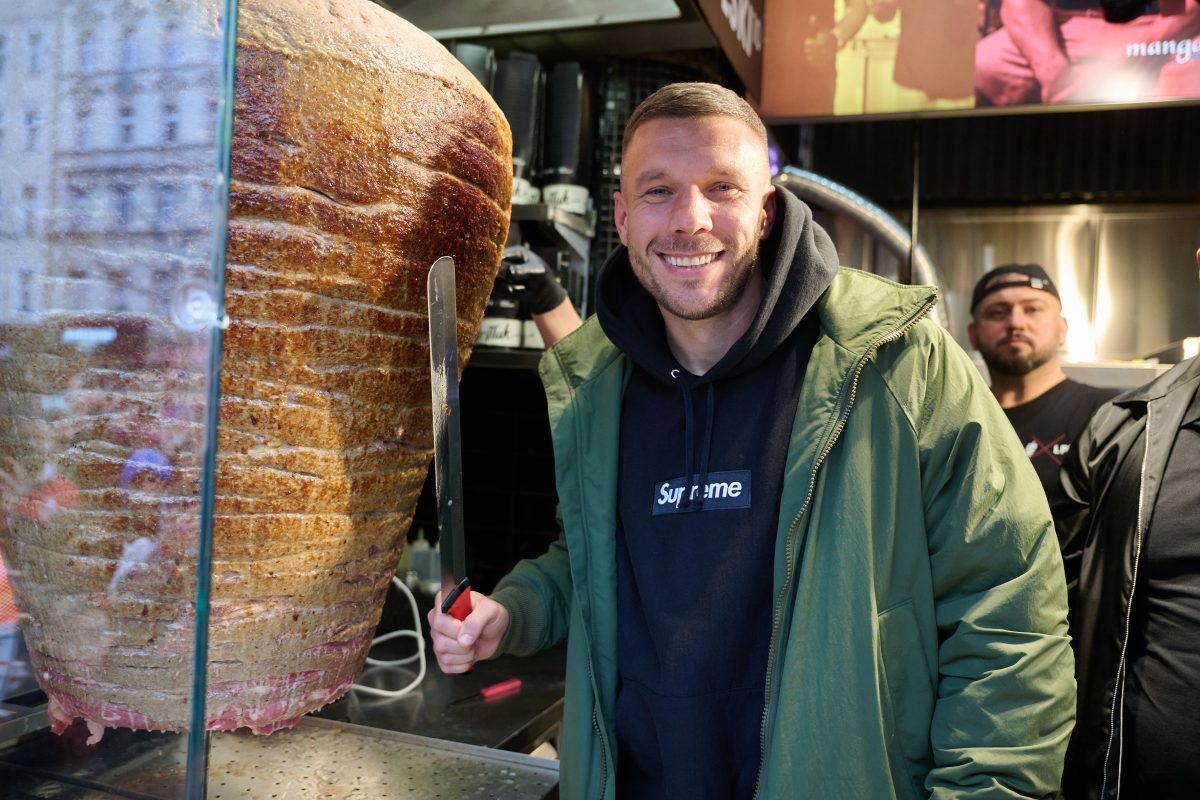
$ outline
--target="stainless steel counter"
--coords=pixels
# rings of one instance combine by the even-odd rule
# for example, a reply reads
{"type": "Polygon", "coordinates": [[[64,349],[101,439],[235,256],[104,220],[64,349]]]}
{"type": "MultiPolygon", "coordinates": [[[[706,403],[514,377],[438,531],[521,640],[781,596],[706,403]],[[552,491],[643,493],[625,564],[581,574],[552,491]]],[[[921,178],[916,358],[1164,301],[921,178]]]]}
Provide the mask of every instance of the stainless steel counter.
{"type": "MultiPolygon", "coordinates": [[[[565,645],[526,658],[506,657],[480,663],[472,673],[465,675],[446,675],[440,672],[430,651],[428,671],[422,683],[413,694],[394,700],[379,699],[352,690],[340,700],[320,710],[316,715],[326,719],[517,752],[528,753],[542,743],[556,736],[562,719],[565,655],[565,645]],[[511,678],[519,678],[523,682],[520,692],[489,701],[473,700],[451,705],[455,700],[473,695],[482,688],[511,678]]],[[[386,689],[398,688],[412,678],[410,670],[368,669],[359,681],[386,689]]]]}
{"type": "MultiPolygon", "coordinates": [[[[433,655],[424,618],[432,605],[433,597],[417,592],[416,599],[426,642],[427,672],[421,684],[409,695],[396,699],[382,699],[354,690],[314,714],[325,719],[529,754],[542,743],[557,736],[562,717],[566,644],[524,658],[505,656],[477,664],[472,674],[447,676],[439,670],[433,655]],[[512,678],[522,679],[521,692],[489,701],[453,702],[478,692],[481,688],[512,678]]],[[[415,676],[415,664],[396,668],[366,668],[357,682],[392,691],[408,684],[415,676]]],[[[377,634],[399,629],[413,629],[411,606],[392,588],[377,634]]],[[[387,662],[413,653],[412,639],[406,638],[378,644],[372,651],[372,657],[387,662]]]]}
{"type": "MultiPolygon", "coordinates": [[[[557,796],[558,762],[503,751],[306,717],[296,727],[266,736],[256,736],[245,731],[211,734],[207,800],[257,799],[300,800],[359,798],[366,800],[403,800],[440,797],[487,797],[502,800],[541,800],[557,796]]],[[[178,797],[186,755],[180,737],[125,730],[109,731],[99,746],[121,754],[119,759],[73,758],[86,734],[78,725],[59,737],[46,733],[17,747],[0,750],[0,794],[7,798],[57,798],[63,800],[98,800],[102,798],[133,798],[137,800],[172,800],[178,797]]]]}

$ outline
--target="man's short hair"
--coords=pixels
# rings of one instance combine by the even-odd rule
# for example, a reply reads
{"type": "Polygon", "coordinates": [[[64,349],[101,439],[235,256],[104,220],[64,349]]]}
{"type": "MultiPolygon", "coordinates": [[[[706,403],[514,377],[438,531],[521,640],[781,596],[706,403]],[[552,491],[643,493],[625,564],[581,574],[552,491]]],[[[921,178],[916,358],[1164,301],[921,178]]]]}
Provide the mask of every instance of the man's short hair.
{"type": "Polygon", "coordinates": [[[1046,271],[1039,264],[1007,264],[995,268],[981,277],[975,285],[972,295],[970,311],[972,315],[980,302],[989,294],[1002,289],[1016,287],[1027,287],[1047,292],[1061,302],[1058,291],[1046,271]],[[1024,275],[1023,279],[1016,278],[1000,281],[996,280],[1002,275],[1024,275]]]}
{"type": "Polygon", "coordinates": [[[670,84],[656,91],[639,104],[632,113],[625,127],[622,152],[623,160],[635,130],[652,119],[686,119],[709,116],[725,116],[740,120],[748,125],[757,135],[766,148],[768,141],[767,129],[760,118],[746,101],[734,92],[717,84],[701,82],[687,82],[670,84]]]}

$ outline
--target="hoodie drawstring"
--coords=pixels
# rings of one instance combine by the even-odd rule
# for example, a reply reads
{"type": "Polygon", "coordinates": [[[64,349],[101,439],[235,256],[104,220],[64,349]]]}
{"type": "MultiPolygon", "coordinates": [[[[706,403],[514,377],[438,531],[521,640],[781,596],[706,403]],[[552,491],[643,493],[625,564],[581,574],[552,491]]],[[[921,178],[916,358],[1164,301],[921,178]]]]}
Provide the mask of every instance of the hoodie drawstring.
{"type": "Polygon", "coordinates": [[[691,387],[680,382],[680,386],[684,399],[684,411],[685,425],[684,436],[685,448],[684,497],[680,508],[692,509],[693,495],[696,501],[694,510],[701,510],[703,506],[703,488],[707,482],[712,439],[715,408],[715,392],[713,383],[707,383],[706,418],[698,471],[694,459],[694,411],[691,387]],[[691,489],[694,485],[700,488],[695,492],[691,489]],[[693,478],[697,478],[698,482],[693,484],[693,478]]]}
{"type": "Polygon", "coordinates": [[[681,508],[690,508],[691,504],[692,494],[690,489],[694,465],[693,459],[694,455],[693,448],[694,412],[691,387],[680,380],[679,385],[684,401],[684,419],[685,423],[684,434],[685,456],[684,482],[683,489],[684,495],[682,499],[681,508]]]}
{"type": "Polygon", "coordinates": [[[714,384],[710,382],[707,386],[706,412],[706,422],[700,460],[698,485],[701,487],[697,499],[696,510],[701,510],[703,506],[704,494],[704,488],[708,482],[709,458],[713,433],[713,428],[715,397],[714,384]]]}

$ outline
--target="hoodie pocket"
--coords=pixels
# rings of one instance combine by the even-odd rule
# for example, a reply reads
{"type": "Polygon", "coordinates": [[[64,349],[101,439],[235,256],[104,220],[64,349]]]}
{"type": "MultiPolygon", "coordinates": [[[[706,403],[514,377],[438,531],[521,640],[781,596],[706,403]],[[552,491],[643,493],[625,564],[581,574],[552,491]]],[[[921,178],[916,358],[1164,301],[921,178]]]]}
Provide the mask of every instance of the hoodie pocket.
{"type": "Polygon", "coordinates": [[[910,600],[888,609],[878,615],[881,698],[891,773],[899,797],[921,798],[925,796],[924,779],[932,767],[930,732],[934,700],[934,688],[921,639],[913,606],[910,600]]]}

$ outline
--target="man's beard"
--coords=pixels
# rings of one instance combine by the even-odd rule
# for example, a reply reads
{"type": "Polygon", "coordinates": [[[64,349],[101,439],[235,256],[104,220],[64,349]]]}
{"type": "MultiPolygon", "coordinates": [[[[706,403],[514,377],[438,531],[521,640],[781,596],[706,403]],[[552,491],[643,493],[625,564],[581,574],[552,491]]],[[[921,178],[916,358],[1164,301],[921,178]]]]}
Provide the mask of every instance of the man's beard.
{"type": "Polygon", "coordinates": [[[1017,376],[1023,376],[1046,363],[1051,359],[1053,352],[1038,350],[1035,344],[1029,355],[1023,355],[1013,352],[980,349],[981,356],[990,371],[1006,375],[1017,376]]]}
{"type": "MultiPolygon", "coordinates": [[[[691,308],[680,305],[659,282],[650,256],[645,253],[628,251],[635,276],[660,307],[678,318],[694,321],[714,318],[734,308],[742,298],[753,272],[757,267],[759,248],[758,240],[754,240],[734,261],[734,267],[726,276],[712,301],[701,307],[691,308]]],[[[676,247],[672,245],[666,249],[689,250],[694,244],[676,247]]]]}

